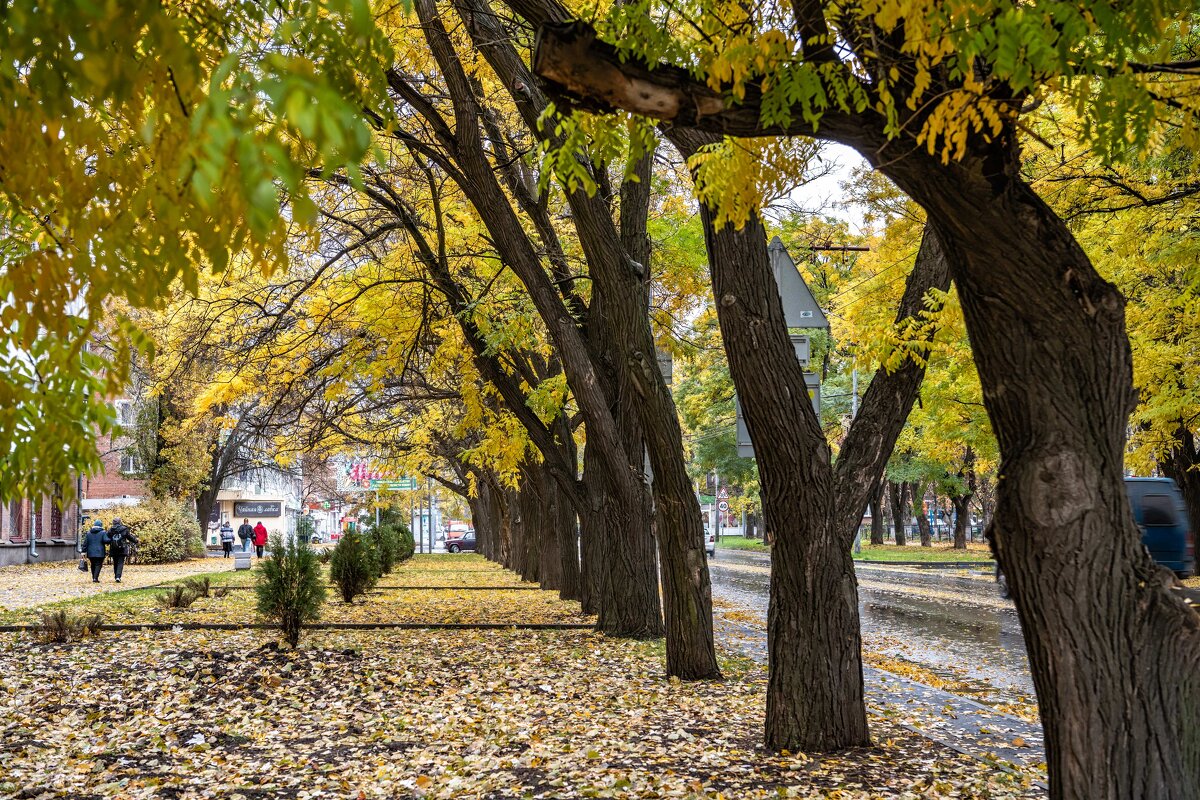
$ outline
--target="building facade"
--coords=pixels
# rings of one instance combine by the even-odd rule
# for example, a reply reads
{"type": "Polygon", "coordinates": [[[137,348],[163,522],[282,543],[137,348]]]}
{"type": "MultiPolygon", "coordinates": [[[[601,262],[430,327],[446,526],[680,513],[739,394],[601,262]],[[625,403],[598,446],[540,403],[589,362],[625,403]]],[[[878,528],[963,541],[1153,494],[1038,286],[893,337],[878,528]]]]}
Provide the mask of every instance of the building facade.
{"type": "Polygon", "coordinates": [[[270,535],[279,534],[286,538],[294,535],[299,517],[303,510],[303,478],[300,470],[287,470],[269,465],[257,467],[227,479],[222,483],[213,512],[208,521],[206,545],[219,548],[218,528],[226,520],[235,530],[247,519],[252,526],[261,521],[270,535]]]}
{"type": "Polygon", "coordinates": [[[76,502],[64,503],[64,494],[60,491],[30,499],[13,500],[0,506],[0,566],[75,559],[79,533],[79,508],[76,502]]]}

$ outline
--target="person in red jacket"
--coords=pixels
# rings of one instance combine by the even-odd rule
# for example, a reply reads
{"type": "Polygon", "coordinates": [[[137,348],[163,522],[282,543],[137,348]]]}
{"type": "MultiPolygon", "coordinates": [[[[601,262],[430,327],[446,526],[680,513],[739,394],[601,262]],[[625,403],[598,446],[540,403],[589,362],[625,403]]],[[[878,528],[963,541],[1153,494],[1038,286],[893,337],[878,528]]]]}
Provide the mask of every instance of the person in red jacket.
{"type": "Polygon", "coordinates": [[[268,536],[267,530],[260,520],[254,527],[253,541],[255,545],[257,557],[262,558],[264,554],[264,547],[267,542],[268,536]]]}

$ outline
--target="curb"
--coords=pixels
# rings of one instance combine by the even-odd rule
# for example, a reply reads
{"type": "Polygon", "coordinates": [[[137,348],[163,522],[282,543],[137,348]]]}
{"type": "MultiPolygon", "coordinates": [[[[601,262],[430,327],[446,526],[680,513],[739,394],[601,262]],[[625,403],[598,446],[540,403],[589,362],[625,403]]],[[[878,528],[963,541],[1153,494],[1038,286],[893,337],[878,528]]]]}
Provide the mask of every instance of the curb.
{"type": "MultiPolygon", "coordinates": [[[[382,623],[314,623],[301,626],[306,630],[529,630],[535,631],[546,630],[596,630],[596,625],[585,623],[382,623]]],[[[138,631],[205,630],[222,631],[245,630],[277,630],[279,626],[265,623],[181,623],[153,623],[103,624],[98,627],[103,631],[138,631]]],[[[0,625],[0,633],[36,632],[41,630],[41,626],[32,624],[0,625]]]]}
{"type": "Polygon", "coordinates": [[[874,566],[900,566],[933,569],[948,569],[963,568],[967,569],[978,568],[995,568],[996,561],[887,561],[856,559],[852,563],[874,566]]]}
{"type": "MultiPolygon", "coordinates": [[[[376,585],[372,591],[379,590],[399,590],[440,591],[453,590],[476,591],[484,590],[489,591],[543,591],[541,587],[535,586],[419,586],[397,585],[376,585]]],[[[253,590],[255,586],[224,586],[216,585],[213,589],[223,589],[234,591],[253,590]]],[[[152,587],[142,587],[155,589],[170,588],[181,584],[160,584],[152,587]]]]}

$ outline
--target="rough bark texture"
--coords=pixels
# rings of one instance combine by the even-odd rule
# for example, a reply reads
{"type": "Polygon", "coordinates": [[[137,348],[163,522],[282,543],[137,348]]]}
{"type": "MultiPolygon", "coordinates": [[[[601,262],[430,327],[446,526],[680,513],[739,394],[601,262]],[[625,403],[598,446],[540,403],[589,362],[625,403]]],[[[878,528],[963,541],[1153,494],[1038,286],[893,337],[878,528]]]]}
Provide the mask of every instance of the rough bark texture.
{"type": "Polygon", "coordinates": [[[884,505],[884,495],[885,491],[884,482],[881,476],[876,482],[872,491],[870,503],[872,514],[870,541],[872,546],[880,546],[884,544],[885,536],[884,505]]]}
{"type": "Polygon", "coordinates": [[[891,507],[893,518],[895,545],[900,546],[905,546],[907,542],[906,536],[905,523],[907,499],[906,498],[907,484],[903,482],[889,482],[891,507]]]}
{"type": "MultiPolygon", "coordinates": [[[[453,154],[453,164],[445,164],[482,219],[500,256],[524,284],[553,342],[575,399],[586,421],[589,447],[595,447],[603,472],[607,525],[606,540],[618,555],[605,563],[619,572],[605,576],[607,583],[621,590],[606,592],[600,618],[602,628],[611,633],[638,637],[660,635],[662,627],[654,575],[653,543],[647,535],[650,515],[635,516],[644,503],[645,489],[630,472],[628,458],[601,379],[581,331],[543,267],[540,257],[498,180],[479,128],[483,113],[473,83],[462,66],[433,0],[419,0],[414,4],[425,38],[448,86],[454,113],[453,129],[410,87],[397,80],[391,84],[402,99],[421,111],[446,150],[453,154]]],[[[538,442],[544,453],[548,443],[538,442]]],[[[583,514],[587,504],[577,506],[583,514]]]]}
{"type": "Polygon", "coordinates": [[[1135,402],[1122,296],[1098,275],[1064,224],[1019,177],[1012,140],[998,140],[975,157],[947,168],[915,155],[880,168],[925,207],[950,255],[988,411],[1002,454],[993,529],[997,554],[1021,618],[1045,732],[1053,798],[1196,798],[1200,793],[1200,617],[1169,590],[1169,576],[1151,562],[1131,515],[1123,483],[1123,454],[1127,417],[1135,402]]]}
{"type": "Polygon", "coordinates": [[[967,533],[969,525],[969,495],[955,495],[950,498],[954,511],[953,549],[965,550],[967,545],[967,533]]]}
{"type": "MultiPolygon", "coordinates": [[[[760,97],[750,91],[737,105],[713,104],[712,91],[681,69],[631,64],[627,72],[613,48],[583,47],[550,80],[579,81],[571,90],[597,99],[597,105],[636,106],[632,93],[653,99],[660,118],[732,135],[814,134],[853,146],[925,209],[952,265],[990,419],[1000,444],[1001,466],[992,530],[998,556],[1021,618],[1044,725],[1052,798],[1200,798],[1200,617],[1171,592],[1168,576],[1151,562],[1140,541],[1123,486],[1123,449],[1127,419],[1134,402],[1122,297],[1096,273],[1066,226],[1021,179],[1015,125],[986,141],[970,136],[963,159],[944,165],[910,139],[890,142],[883,122],[870,112],[835,111],[823,113],[818,130],[800,112],[773,130],[762,125],[760,97]]],[[[900,136],[914,137],[922,122],[917,118],[900,136]]],[[[562,37],[567,47],[584,37],[562,37]]],[[[542,35],[564,31],[543,25],[542,35]]]]}
{"type": "MultiPolygon", "coordinates": [[[[788,337],[779,291],[769,261],[765,231],[759,219],[751,218],[741,230],[714,227],[711,208],[700,204],[720,327],[732,375],[755,447],[765,512],[774,536],[768,624],[769,674],[765,739],[769,748],[795,750],[835,750],[869,742],[864,702],[857,588],[850,547],[874,484],[888,458],[916,394],[924,369],[909,362],[890,374],[881,371],[864,396],[862,408],[845,439],[838,463],[832,465],[830,449],[809,399],[802,370],[788,337]]],[[[929,287],[948,285],[948,273],[935,240],[927,236],[902,304],[901,315],[912,314],[929,287]]],[[[672,128],[666,135],[688,157],[714,137],[672,128]]]]}
{"type": "MultiPolygon", "coordinates": [[[[652,154],[646,154],[632,168],[637,179],[621,183],[618,222],[614,221],[608,198],[581,190],[567,191],[567,198],[593,283],[593,308],[588,320],[602,338],[604,354],[616,386],[619,406],[637,414],[641,436],[625,437],[626,456],[637,473],[646,447],[654,472],[653,494],[666,638],[667,674],[687,679],[719,678],[713,635],[711,596],[700,509],[686,466],[680,425],[670,390],[659,370],[649,315],[650,243],[646,228],[650,198],[652,154]]],[[[548,103],[485,0],[460,0],[457,6],[475,43],[507,88],[530,130],[539,134],[538,123],[548,103]]]]}

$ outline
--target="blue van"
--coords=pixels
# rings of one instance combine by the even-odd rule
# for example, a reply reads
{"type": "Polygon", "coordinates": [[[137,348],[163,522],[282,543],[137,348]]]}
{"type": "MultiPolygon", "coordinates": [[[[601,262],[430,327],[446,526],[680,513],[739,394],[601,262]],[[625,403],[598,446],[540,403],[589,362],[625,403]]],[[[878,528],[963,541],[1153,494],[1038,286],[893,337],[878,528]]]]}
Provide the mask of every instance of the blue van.
{"type": "Polygon", "coordinates": [[[1195,571],[1194,533],[1190,527],[1187,509],[1182,494],[1174,480],[1167,478],[1125,478],[1125,485],[1136,523],[1142,531],[1144,544],[1156,562],[1174,571],[1182,577],[1190,577],[1195,571]]]}

